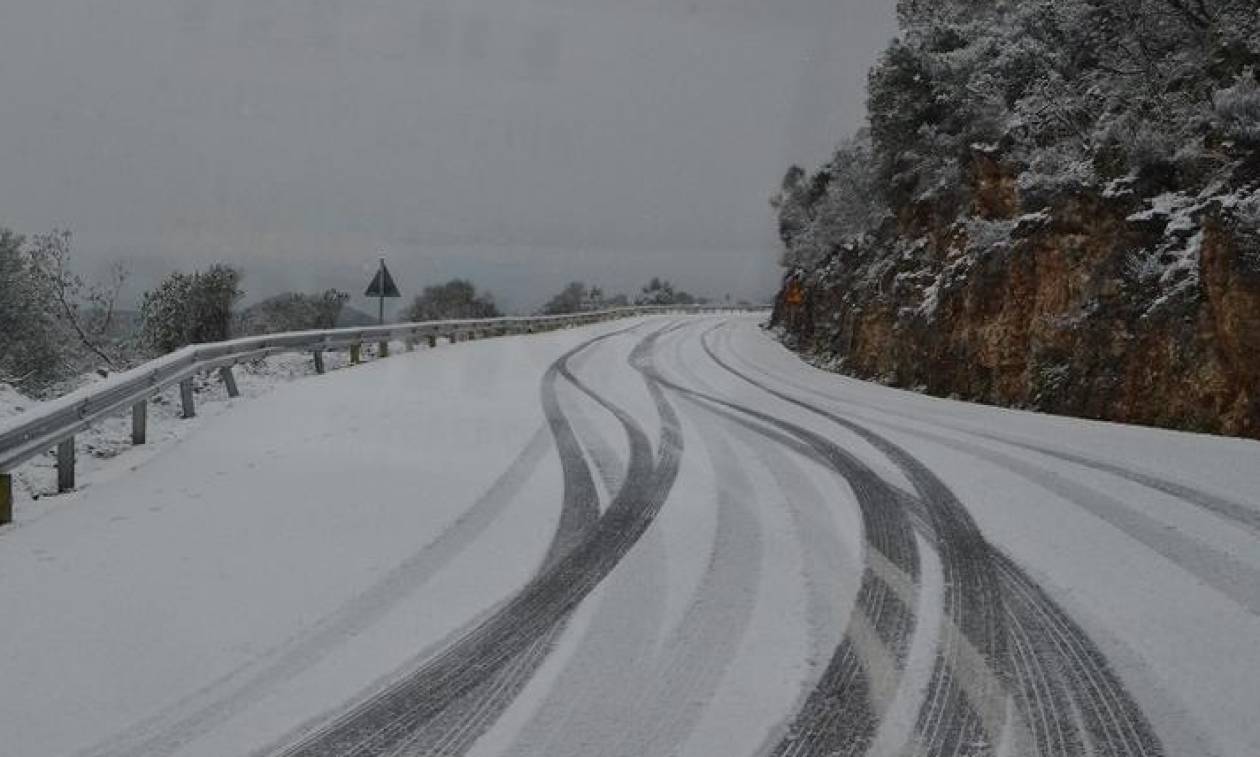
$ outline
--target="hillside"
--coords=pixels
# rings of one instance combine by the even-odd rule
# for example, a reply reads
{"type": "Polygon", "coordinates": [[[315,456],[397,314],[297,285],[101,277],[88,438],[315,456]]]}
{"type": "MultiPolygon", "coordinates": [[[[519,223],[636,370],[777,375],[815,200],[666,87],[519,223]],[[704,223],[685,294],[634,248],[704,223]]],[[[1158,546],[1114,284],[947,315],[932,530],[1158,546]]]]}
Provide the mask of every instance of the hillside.
{"type": "Polygon", "coordinates": [[[811,175],[793,166],[776,198],[786,271],[774,316],[788,343],[817,362],[850,374],[965,399],[1099,418],[1260,437],[1260,12],[1250,0],[927,2],[902,0],[898,7],[903,37],[891,45],[869,76],[868,128],[843,144],[829,163],[811,175]]]}

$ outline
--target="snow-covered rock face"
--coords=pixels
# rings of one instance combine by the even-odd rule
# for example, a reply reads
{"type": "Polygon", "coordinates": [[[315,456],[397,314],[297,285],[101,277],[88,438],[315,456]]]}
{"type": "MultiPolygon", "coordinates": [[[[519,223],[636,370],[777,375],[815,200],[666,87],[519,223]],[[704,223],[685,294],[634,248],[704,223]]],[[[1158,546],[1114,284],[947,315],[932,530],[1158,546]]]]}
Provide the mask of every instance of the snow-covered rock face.
{"type": "Polygon", "coordinates": [[[1141,24],[1124,21],[1115,3],[904,1],[898,4],[904,33],[877,64],[870,79],[869,128],[838,149],[833,160],[812,176],[794,168],[776,198],[790,284],[804,294],[797,305],[782,297],[775,316],[797,346],[824,364],[889,383],[972,399],[1111,419],[1260,437],[1260,88],[1260,20],[1252,1],[1212,0],[1194,5],[1141,0],[1124,7],[1141,24]],[[1135,76],[1134,57],[1148,56],[1135,76]]]}
{"type": "Polygon", "coordinates": [[[974,172],[972,208],[986,208],[985,216],[962,213],[954,219],[930,209],[909,209],[861,244],[836,252],[820,265],[796,272],[806,298],[800,307],[780,300],[775,317],[794,337],[793,345],[818,356],[818,362],[860,376],[938,394],[1084,416],[1260,437],[1260,234],[1251,213],[1255,190],[1211,188],[1202,192],[1165,192],[1144,198],[1131,191],[1070,192],[1055,196],[1051,205],[1035,209],[1010,202],[1014,183],[987,170],[974,172]]]}

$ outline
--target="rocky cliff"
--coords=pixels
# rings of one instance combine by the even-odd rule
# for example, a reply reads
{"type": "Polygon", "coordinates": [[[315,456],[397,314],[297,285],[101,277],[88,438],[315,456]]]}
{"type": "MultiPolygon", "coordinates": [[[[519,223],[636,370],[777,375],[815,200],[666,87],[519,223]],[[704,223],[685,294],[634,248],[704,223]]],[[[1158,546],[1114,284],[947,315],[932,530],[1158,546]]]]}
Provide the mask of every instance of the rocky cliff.
{"type": "MultiPolygon", "coordinates": [[[[907,41],[896,43],[871,75],[870,129],[840,148],[831,162],[811,176],[794,167],[777,198],[786,272],[773,317],[788,343],[820,364],[849,374],[939,395],[1072,415],[1260,438],[1260,90],[1255,45],[1218,50],[1210,39],[1148,34],[1140,43],[1165,45],[1165,54],[1229,62],[1227,68],[1200,69],[1194,84],[1184,65],[1156,87],[1111,73],[1122,65],[1102,57],[1128,38],[1124,29],[1060,65],[1057,48],[1047,42],[1032,71],[1011,66],[1009,50],[1034,45],[1048,24],[1043,14],[1081,6],[1094,15],[1050,19],[1062,29],[1104,27],[1103,5],[1014,3],[981,14],[973,4],[952,14],[902,2],[907,41]],[[1179,86],[1208,93],[1201,104],[1167,95],[1179,86]],[[1053,107],[1070,127],[1034,120],[1053,107]],[[1055,100],[1046,100],[1045,81],[1061,88],[1055,100]],[[1147,98],[1145,115],[1134,112],[1141,96],[1147,98]]],[[[1237,4],[1207,3],[1218,25],[1237,4]]]]}
{"type": "Polygon", "coordinates": [[[974,215],[957,222],[921,205],[889,220],[881,233],[835,249],[815,267],[790,271],[775,307],[774,322],[785,328],[788,342],[831,367],[861,377],[965,399],[1088,417],[1260,437],[1260,237],[1247,214],[1260,211],[1260,193],[1219,194],[1203,201],[1169,192],[1144,201],[1134,189],[1116,185],[1103,193],[1080,192],[1039,199],[1036,211],[1022,203],[1014,181],[981,155],[974,174],[974,215]],[[790,288],[799,290],[801,305],[791,305],[785,295],[790,288]]]}

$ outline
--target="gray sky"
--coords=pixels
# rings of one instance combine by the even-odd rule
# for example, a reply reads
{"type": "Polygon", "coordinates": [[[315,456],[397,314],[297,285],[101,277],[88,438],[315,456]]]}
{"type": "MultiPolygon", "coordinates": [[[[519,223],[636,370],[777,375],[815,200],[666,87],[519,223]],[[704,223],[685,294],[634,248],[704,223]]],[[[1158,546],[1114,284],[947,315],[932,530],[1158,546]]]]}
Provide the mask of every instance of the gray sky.
{"type": "Polygon", "coordinates": [[[243,266],[250,300],[283,290],[337,287],[361,294],[381,248],[405,294],[456,275],[472,278],[510,308],[533,308],[574,278],[628,293],[656,274],[700,295],[764,298],[776,283],[777,241],[767,200],[789,163],[818,164],[840,138],[862,124],[865,73],[895,31],[892,0],[210,0],[4,0],[0,16],[0,224],[29,235],[60,225],[75,232],[76,254],[88,274],[126,258],[141,289],[166,272],[226,261],[243,266]]]}

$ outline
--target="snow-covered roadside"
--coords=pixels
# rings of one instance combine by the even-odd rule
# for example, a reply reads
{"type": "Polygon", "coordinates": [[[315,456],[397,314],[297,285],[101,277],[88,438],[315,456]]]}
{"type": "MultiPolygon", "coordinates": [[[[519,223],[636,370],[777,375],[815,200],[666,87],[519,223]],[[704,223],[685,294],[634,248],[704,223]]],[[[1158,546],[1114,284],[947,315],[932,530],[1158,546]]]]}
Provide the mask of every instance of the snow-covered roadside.
{"type": "MultiPolygon", "coordinates": [[[[216,372],[196,375],[193,380],[197,418],[182,419],[177,387],[171,387],[151,400],[148,413],[147,442],[142,448],[130,444],[130,415],[124,412],[104,419],[77,435],[76,484],[81,490],[141,463],[177,440],[195,431],[204,421],[252,399],[266,395],[277,387],[315,374],[312,358],[306,353],[285,353],[238,365],[234,371],[241,397],[230,399],[216,372]]],[[[57,506],[56,489],[56,463],[54,450],[14,469],[15,524],[26,523],[48,509],[57,506]]],[[[42,401],[24,396],[11,386],[0,382],[0,423],[40,406],[42,401]]],[[[330,352],[325,355],[326,368],[333,370],[348,365],[346,353],[330,352]]],[[[93,373],[83,376],[83,387],[102,380],[93,373]]],[[[364,349],[369,358],[375,346],[364,349]]]]}
{"type": "Polygon", "coordinates": [[[96,754],[242,753],[338,705],[512,594],[537,569],[555,528],[559,470],[549,446],[537,397],[540,376],[559,354],[621,323],[453,346],[407,354],[274,387],[305,372],[304,355],[255,376],[238,370],[242,399],[227,401],[213,385],[199,396],[199,417],[184,423],[172,407],[151,413],[150,446],[127,450],[127,418],[93,433],[124,448],[114,459],[85,460],[81,489],[69,495],[17,502],[18,523],[0,532],[0,602],[7,630],[0,651],[0,753],[21,755],[96,754]],[[495,478],[503,473],[511,479],[496,491],[495,478]]]}
{"type": "MultiPolygon", "coordinates": [[[[818,372],[766,337],[752,318],[648,324],[577,353],[568,368],[584,387],[561,386],[559,407],[583,447],[562,459],[588,464],[607,500],[626,481],[644,482],[640,436],[677,453],[680,466],[663,497],[663,507],[615,566],[579,562],[552,584],[562,590],[587,569],[602,582],[571,613],[555,602],[525,621],[496,612],[536,572],[571,504],[540,401],[540,379],[559,355],[633,322],[454,346],[309,378],[198,420],[197,432],[173,440],[141,464],[120,464],[36,519],[0,533],[0,735],[0,754],[154,757],[262,753],[304,723],[336,754],[338,739],[411,734],[416,754],[454,737],[477,754],[736,754],[774,743],[819,743],[832,706],[808,712],[836,653],[849,648],[876,677],[883,715],[858,711],[846,727],[871,728],[874,753],[901,752],[934,701],[937,657],[964,677],[963,693],[1004,685],[1004,658],[979,659],[972,643],[948,646],[960,609],[949,596],[962,540],[924,520],[917,541],[921,567],[876,557],[863,507],[902,508],[900,498],[868,496],[876,480],[913,494],[926,470],[952,494],[918,498],[927,513],[974,528],[989,548],[969,554],[999,574],[1002,606],[1056,613],[1055,636],[1013,614],[1041,669],[1057,671],[1072,708],[1123,728],[1153,731],[1146,754],[1252,755],[1260,733],[1248,707],[1256,698],[1260,558],[1253,523],[1260,445],[1250,442],[1060,418],[939,400],[818,372]],[[880,605],[859,602],[866,565],[914,615],[913,625],[881,624],[880,605]],[[333,718],[387,683],[415,685],[345,730],[333,718]],[[636,369],[650,363],[671,389],[657,406],[636,369]],[[817,440],[858,474],[799,450],[792,437],[817,440]],[[548,626],[563,625],[541,666],[527,653],[548,626]],[[441,689],[452,670],[473,683],[466,693],[441,689]],[[1094,701],[1100,686],[1135,716],[1094,701]],[[411,705],[426,702],[452,717],[440,721],[411,705]],[[500,632],[507,616],[526,642],[500,632]],[[695,390],[730,403],[688,401],[695,390]]],[[[1054,704],[1018,712],[1021,689],[1010,688],[1002,717],[987,709],[984,727],[1006,754],[1031,754],[1023,724],[1035,716],[1072,726],[1075,716],[1054,704]]]]}

